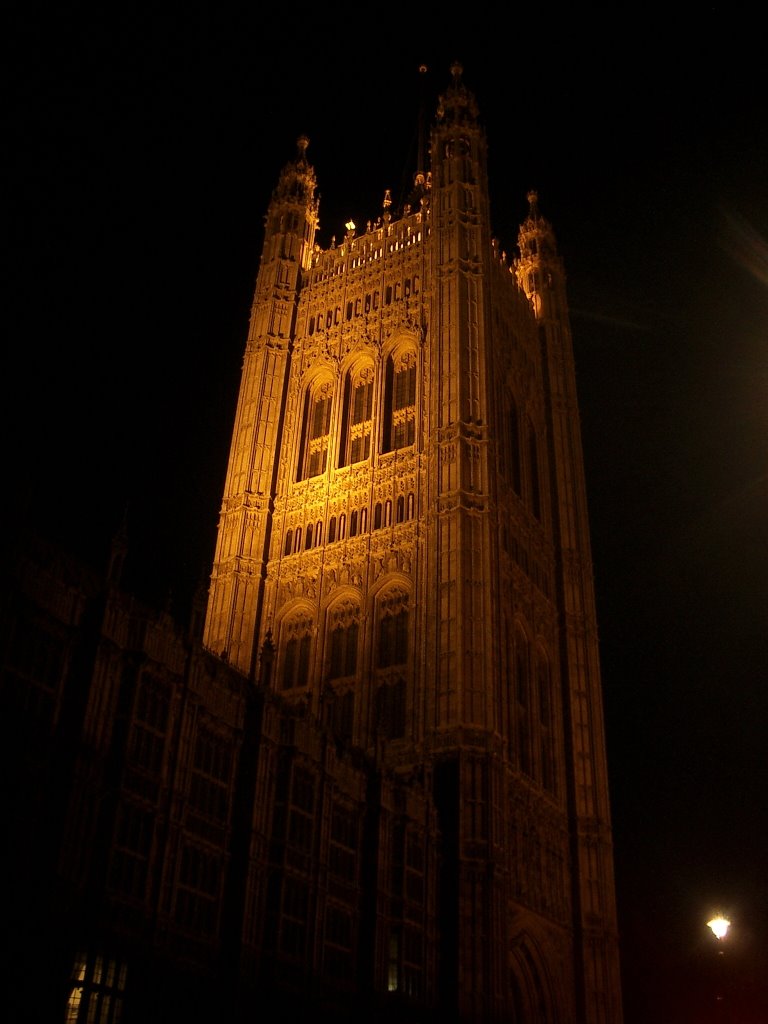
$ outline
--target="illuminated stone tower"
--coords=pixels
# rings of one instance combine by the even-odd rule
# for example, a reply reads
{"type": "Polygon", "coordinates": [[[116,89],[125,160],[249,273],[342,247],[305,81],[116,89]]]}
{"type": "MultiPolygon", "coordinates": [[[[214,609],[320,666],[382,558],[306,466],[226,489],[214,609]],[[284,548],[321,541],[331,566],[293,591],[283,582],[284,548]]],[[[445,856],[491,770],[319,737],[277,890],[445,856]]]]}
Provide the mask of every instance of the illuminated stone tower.
{"type": "Polygon", "coordinates": [[[508,260],[491,233],[485,138],[473,97],[455,64],[431,130],[429,157],[417,168],[410,202],[395,211],[387,192],[380,215],[360,233],[350,222],[342,242],[318,248],[316,181],[304,137],[281,175],[269,205],[220,518],[204,633],[204,645],[259,684],[299,703],[344,741],[389,769],[429,778],[441,834],[437,954],[441,1006],[462,1021],[621,1022],[621,1008],[611,838],[598,650],[583,463],[564,273],[551,230],[533,195],[518,238],[519,258],[508,260]]]}

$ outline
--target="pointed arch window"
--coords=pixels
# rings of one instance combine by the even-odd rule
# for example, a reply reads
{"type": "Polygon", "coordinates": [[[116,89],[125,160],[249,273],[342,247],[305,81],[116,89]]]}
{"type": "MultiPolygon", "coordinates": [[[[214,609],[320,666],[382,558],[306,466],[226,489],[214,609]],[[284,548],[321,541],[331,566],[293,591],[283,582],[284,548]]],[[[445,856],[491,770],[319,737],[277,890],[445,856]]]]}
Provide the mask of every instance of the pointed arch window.
{"type": "Polygon", "coordinates": [[[372,366],[350,373],[346,377],[345,386],[342,437],[339,465],[349,465],[364,461],[370,457],[371,445],[373,397],[373,386],[374,376],[372,366]]]}
{"type": "Polygon", "coordinates": [[[389,739],[396,739],[405,736],[407,695],[407,668],[409,653],[409,594],[402,588],[397,586],[386,591],[377,602],[377,635],[375,685],[376,685],[373,706],[373,727],[376,735],[389,739]]]}
{"type": "Polygon", "coordinates": [[[286,690],[306,686],[309,681],[309,674],[311,643],[312,621],[306,614],[295,618],[283,625],[283,650],[281,680],[282,689],[286,690]]]}
{"type": "Polygon", "coordinates": [[[385,422],[384,451],[399,450],[415,443],[416,404],[416,357],[414,352],[407,352],[388,359],[385,394],[385,422]]]}
{"type": "Polygon", "coordinates": [[[394,591],[383,599],[379,605],[380,618],[378,639],[377,662],[379,669],[406,664],[408,656],[408,595],[401,591],[394,591]]]}
{"type": "Polygon", "coordinates": [[[306,394],[302,438],[299,479],[309,478],[323,474],[327,467],[327,462],[333,394],[331,382],[325,381],[311,387],[306,394]]]}
{"type": "Polygon", "coordinates": [[[328,618],[330,649],[329,655],[328,678],[331,681],[355,676],[357,668],[360,612],[359,607],[351,602],[346,602],[334,607],[328,618]]]}

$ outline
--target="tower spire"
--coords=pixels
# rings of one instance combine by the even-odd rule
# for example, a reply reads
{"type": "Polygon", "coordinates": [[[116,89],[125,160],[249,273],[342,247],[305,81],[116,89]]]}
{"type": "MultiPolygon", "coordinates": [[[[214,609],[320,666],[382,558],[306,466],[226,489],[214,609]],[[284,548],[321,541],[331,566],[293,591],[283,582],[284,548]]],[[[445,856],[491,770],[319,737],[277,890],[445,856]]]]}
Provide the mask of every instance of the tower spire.
{"type": "Polygon", "coordinates": [[[413,183],[411,189],[404,188],[405,198],[405,204],[407,208],[418,208],[421,202],[430,186],[430,175],[428,170],[429,156],[429,126],[427,87],[429,69],[426,64],[421,64],[418,69],[419,77],[418,106],[416,137],[416,165],[413,174],[413,183]]]}

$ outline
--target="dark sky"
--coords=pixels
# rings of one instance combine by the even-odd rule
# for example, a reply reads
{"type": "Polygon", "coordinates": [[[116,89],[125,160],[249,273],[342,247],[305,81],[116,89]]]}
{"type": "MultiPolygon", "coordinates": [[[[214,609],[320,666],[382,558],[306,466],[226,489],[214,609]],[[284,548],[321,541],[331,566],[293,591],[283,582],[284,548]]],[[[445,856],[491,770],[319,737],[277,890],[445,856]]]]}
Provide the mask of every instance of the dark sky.
{"type": "Polygon", "coordinates": [[[732,914],[731,969],[747,1024],[768,1020],[768,755],[768,483],[768,81],[764,31],[756,18],[720,5],[700,6],[695,17],[628,8],[616,15],[575,13],[560,22],[554,8],[511,12],[502,23],[468,5],[455,33],[418,5],[337,15],[332,25],[296,5],[265,18],[257,9],[190,3],[171,11],[20,5],[11,14],[11,112],[6,139],[10,314],[5,346],[6,506],[97,561],[126,510],[135,546],[128,577],[139,593],[161,602],[169,584],[179,604],[210,567],[264,215],[277,174],[306,132],[320,187],[321,243],[378,214],[385,187],[397,198],[413,172],[420,89],[436,97],[458,58],[488,129],[493,229],[510,253],[533,186],[556,233],[568,275],[592,527],[615,833],[627,1024],[690,1020],[705,994],[714,942],[703,923],[715,905],[732,914]]]}

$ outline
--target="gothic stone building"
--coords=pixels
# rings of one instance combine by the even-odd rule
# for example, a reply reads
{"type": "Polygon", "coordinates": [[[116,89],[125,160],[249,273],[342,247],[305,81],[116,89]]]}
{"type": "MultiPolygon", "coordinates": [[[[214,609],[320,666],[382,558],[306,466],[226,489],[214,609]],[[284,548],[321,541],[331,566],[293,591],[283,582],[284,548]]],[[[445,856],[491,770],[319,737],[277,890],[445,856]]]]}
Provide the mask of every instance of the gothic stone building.
{"type": "Polygon", "coordinates": [[[18,587],[5,603],[2,692],[9,754],[23,765],[23,782],[9,787],[19,839],[12,860],[23,908],[10,918],[15,944],[27,950],[20,1020],[124,1022],[304,1020],[318,1011],[350,1019],[547,1024],[619,1024],[622,1020],[608,788],[587,507],[565,277],[552,232],[532,192],[513,260],[501,251],[491,231],[485,137],[474,98],[455,65],[420,156],[409,201],[397,210],[387,193],[378,219],[323,250],[317,243],[319,204],[306,138],[281,173],[268,207],[209,589],[187,628],[142,607],[119,589],[120,543],[101,582],[42,558],[21,558],[18,587]]]}

